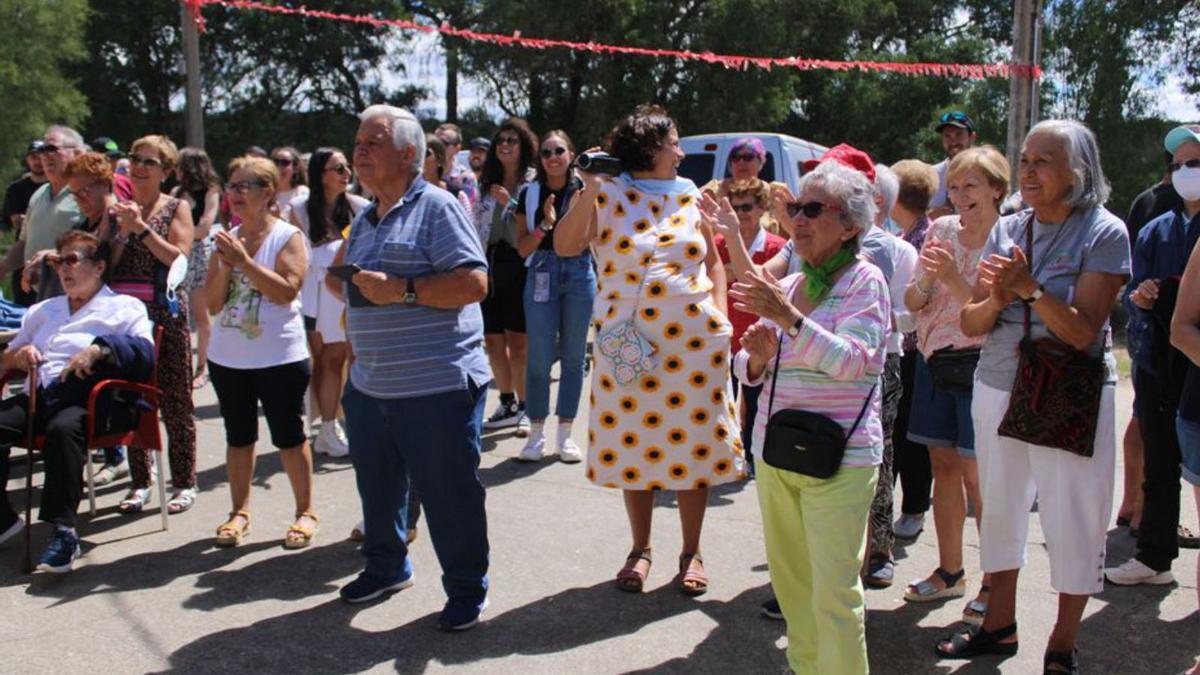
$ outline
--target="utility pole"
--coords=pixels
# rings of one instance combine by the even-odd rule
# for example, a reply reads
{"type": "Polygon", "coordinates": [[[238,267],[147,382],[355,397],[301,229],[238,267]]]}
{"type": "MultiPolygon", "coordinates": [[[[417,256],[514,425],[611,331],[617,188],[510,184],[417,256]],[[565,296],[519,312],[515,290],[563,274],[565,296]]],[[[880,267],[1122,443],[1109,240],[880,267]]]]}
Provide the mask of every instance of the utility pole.
{"type": "MultiPolygon", "coordinates": [[[[1022,143],[1026,134],[1039,117],[1037,89],[1038,83],[1027,69],[1022,73],[1014,72],[1010,78],[1010,94],[1007,139],[1007,156],[1012,168],[1011,183],[1016,186],[1018,160],[1022,143]]],[[[1040,34],[1041,0],[1014,0],[1014,12],[1012,53],[1012,64],[1031,67],[1040,62],[1040,34]]]]}
{"type": "Polygon", "coordinates": [[[186,4],[181,0],[180,4],[186,85],[185,137],[188,145],[200,148],[204,148],[204,137],[201,92],[201,80],[199,50],[199,37],[196,24],[186,4]]]}

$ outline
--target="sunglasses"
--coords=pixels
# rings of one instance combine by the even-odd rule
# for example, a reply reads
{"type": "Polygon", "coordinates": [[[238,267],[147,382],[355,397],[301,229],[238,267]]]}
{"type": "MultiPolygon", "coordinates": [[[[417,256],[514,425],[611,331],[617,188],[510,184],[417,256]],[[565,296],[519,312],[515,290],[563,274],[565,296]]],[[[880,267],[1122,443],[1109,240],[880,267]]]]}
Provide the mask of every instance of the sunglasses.
{"type": "Polygon", "coordinates": [[[749,214],[759,207],[757,203],[747,203],[745,204],[735,204],[731,205],[735,212],[745,213],[749,214]]]}
{"type": "Polygon", "coordinates": [[[1190,169],[1200,168],[1200,159],[1191,159],[1183,162],[1174,162],[1169,164],[1168,167],[1169,172],[1173,173],[1182,168],[1192,168],[1190,169]]]}
{"type": "Polygon", "coordinates": [[[561,146],[553,149],[545,148],[540,150],[541,157],[545,158],[549,158],[553,156],[559,156],[563,155],[567,153],[567,149],[561,146]]]}
{"type": "Polygon", "coordinates": [[[56,268],[62,266],[69,267],[73,267],[86,260],[90,260],[91,256],[82,255],[76,252],[71,252],[64,255],[55,255],[46,257],[49,265],[56,268]]]}
{"type": "Polygon", "coordinates": [[[90,195],[102,190],[106,194],[111,190],[111,184],[96,182],[79,190],[72,190],[71,193],[76,199],[85,199],[90,195]]]}
{"type": "Polygon", "coordinates": [[[129,160],[130,166],[134,167],[157,168],[161,166],[162,162],[158,159],[146,157],[142,157],[135,155],[130,155],[129,160]]]}
{"type": "Polygon", "coordinates": [[[497,145],[515,145],[519,144],[520,140],[518,137],[512,136],[502,136],[497,139],[497,145]]]}
{"type": "Polygon", "coordinates": [[[287,158],[274,158],[273,161],[277,167],[286,167],[294,165],[295,160],[287,158]]]}
{"type": "Polygon", "coordinates": [[[327,167],[323,170],[327,171],[331,171],[336,173],[340,176],[345,176],[350,174],[351,170],[346,164],[341,164],[335,167],[327,167]]]}
{"type": "Polygon", "coordinates": [[[829,205],[816,201],[804,202],[791,202],[787,204],[786,209],[789,217],[794,219],[802,213],[806,219],[814,219],[818,217],[826,210],[838,211],[840,208],[833,205],[829,205]]]}
{"type": "Polygon", "coordinates": [[[240,194],[247,194],[251,189],[258,188],[262,188],[266,186],[262,181],[243,181],[239,182],[229,182],[224,185],[227,192],[231,191],[240,194]]]}
{"type": "Polygon", "coordinates": [[[736,162],[748,162],[760,160],[759,156],[753,153],[737,153],[731,156],[731,161],[736,162]]]}
{"type": "Polygon", "coordinates": [[[939,118],[939,123],[958,122],[968,123],[969,119],[963,112],[948,112],[942,114],[939,118]]]}

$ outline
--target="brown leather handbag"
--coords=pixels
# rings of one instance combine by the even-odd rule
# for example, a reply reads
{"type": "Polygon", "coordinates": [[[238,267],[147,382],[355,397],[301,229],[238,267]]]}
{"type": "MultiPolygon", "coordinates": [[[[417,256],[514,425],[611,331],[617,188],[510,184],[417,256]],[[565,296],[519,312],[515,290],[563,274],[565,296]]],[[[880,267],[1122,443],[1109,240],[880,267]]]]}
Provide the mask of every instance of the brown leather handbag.
{"type": "MultiPolygon", "coordinates": [[[[1102,358],[1092,357],[1052,337],[1031,340],[1031,308],[1027,303],[1024,309],[1024,336],[1019,345],[1019,363],[1008,407],[997,431],[999,435],[1045,447],[1059,448],[1084,457],[1092,457],[1102,392],[1107,375],[1107,368],[1102,358]]],[[[1026,223],[1026,252],[1032,270],[1033,216],[1026,223]]]]}

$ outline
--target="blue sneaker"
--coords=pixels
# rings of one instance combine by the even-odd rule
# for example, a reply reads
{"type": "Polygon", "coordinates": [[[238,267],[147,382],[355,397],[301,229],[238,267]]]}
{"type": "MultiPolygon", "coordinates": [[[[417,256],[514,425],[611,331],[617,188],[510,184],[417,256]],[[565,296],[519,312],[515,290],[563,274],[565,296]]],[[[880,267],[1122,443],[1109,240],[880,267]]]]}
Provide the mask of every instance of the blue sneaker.
{"type": "Polygon", "coordinates": [[[447,602],[438,620],[438,628],[445,631],[464,631],[474,627],[479,623],[482,614],[488,605],[488,600],[486,597],[478,603],[460,599],[452,599],[447,602]]]}
{"type": "Polygon", "coordinates": [[[385,580],[363,572],[355,580],[347,584],[340,589],[340,597],[347,603],[356,604],[368,602],[384,595],[406,589],[414,584],[414,575],[410,574],[405,578],[397,580],[385,580]]]}
{"type": "Polygon", "coordinates": [[[79,538],[76,534],[68,530],[56,529],[50,540],[46,551],[41,558],[37,567],[38,570],[57,574],[67,573],[72,570],[74,561],[80,556],[79,538]]]}

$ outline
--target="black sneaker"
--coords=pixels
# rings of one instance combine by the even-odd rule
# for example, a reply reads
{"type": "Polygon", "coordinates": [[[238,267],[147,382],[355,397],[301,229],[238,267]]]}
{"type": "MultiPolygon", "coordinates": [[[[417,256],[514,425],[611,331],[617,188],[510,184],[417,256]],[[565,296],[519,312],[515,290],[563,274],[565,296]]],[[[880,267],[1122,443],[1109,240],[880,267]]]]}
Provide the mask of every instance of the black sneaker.
{"type": "Polygon", "coordinates": [[[365,603],[391,593],[403,590],[413,585],[414,581],[414,575],[410,573],[407,577],[392,580],[388,580],[361,573],[355,580],[342,587],[339,592],[340,596],[345,602],[353,604],[365,603]]]}
{"type": "Polygon", "coordinates": [[[784,620],[784,616],[778,601],[776,597],[773,597],[761,605],[761,612],[764,617],[774,620],[784,620]]]}
{"type": "Polygon", "coordinates": [[[493,414],[484,421],[483,426],[484,430],[493,430],[514,427],[518,425],[522,416],[522,412],[516,402],[509,404],[501,403],[497,408],[493,414]]]}
{"type": "Polygon", "coordinates": [[[450,632],[465,631],[478,625],[481,615],[488,605],[488,601],[486,597],[478,603],[457,599],[452,599],[447,602],[438,620],[437,624],[439,629],[450,632]]]}
{"type": "Polygon", "coordinates": [[[80,556],[78,535],[68,530],[56,529],[37,567],[38,570],[57,574],[67,573],[72,570],[74,561],[80,556]]]}

